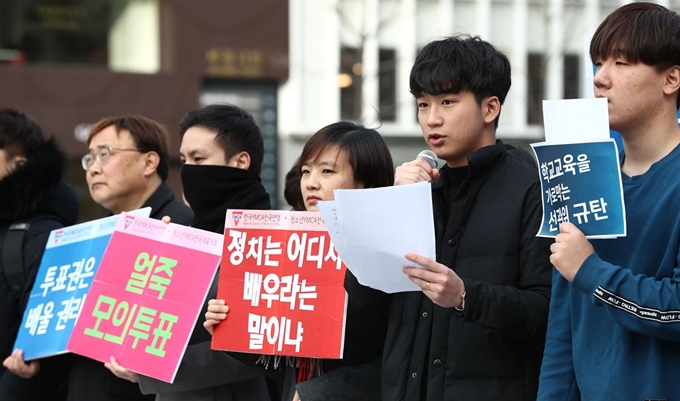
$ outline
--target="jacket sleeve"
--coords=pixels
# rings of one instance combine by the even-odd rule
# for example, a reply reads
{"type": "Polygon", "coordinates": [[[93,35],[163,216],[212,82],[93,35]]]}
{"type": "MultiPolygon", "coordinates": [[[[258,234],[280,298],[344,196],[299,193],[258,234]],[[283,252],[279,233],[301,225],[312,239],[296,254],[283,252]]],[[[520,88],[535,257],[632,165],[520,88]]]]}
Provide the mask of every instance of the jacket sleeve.
{"type": "Polygon", "coordinates": [[[672,341],[677,341],[680,335],[680,269],[679,265],[680,255],[676,255],[675,266],[672,277],[659,280],[655,278],[633,273],[630,269],[619,267],[602,260],[597,254],[593,253],[586,259],[576,275],[573,282],[575,288],[589,295],[592,294],[592,301],[595,305],[604,307],[609,317],[618,324],[628,330],[654,338],[672,341]]]}
{"type": "Polygon", "coordinates": [[[551,301],[546,341],[539,382],[538,401],[563,401],[580,400],[580,394],[576,383],[573,363],[572,348],[571,306],[569,296],[569,283],[555,270],[553,274],[552,299],[551,301]]]}
{"type": "Polygon", "coordinates": [[[189,391],[225,385],[257,377],[262,375],[261,370],[256,367],[247,366],[227,353],[220,351],[213,351],[210,347],[210,342],[202,342],[188,346],[178,369],[175,379],[173,384],[140,375],[139,380],[139,386],[142,394],[152,394],[189,391]]]}
{"type": "Polygon", "coordinates": [[[363,400],[380,400],[381,380],[381,360],[375,360],[358,366],[344,366],[333,370],[322,375],[297,384],[296,389],[302,401],[342,401],[350,399],[363,400]]]}
{"type": "Polygon", "coordinates": [[[466,305],[462,315],[464,321],[473,322],[497,330],[510,337],[529,342],[536,340],[536,345],[542,347],[547,324],[552,274],[552,267],[549,260],[551,239],[536,237],[541,221],[542,213],[540,185],[536,184],[526,195],[523,203],[518,255],[518,262],[516,282],[511,285],[499,285],[463,278],[466,291],[466,305]]]}

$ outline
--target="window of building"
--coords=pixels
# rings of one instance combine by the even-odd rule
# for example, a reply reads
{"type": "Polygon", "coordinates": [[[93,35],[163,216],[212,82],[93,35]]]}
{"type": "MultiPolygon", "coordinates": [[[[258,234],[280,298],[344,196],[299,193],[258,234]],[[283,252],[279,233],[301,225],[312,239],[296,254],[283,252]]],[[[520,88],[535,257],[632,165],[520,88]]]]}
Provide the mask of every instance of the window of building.
{"type": "Polygon", "coordinates": [[[545,88],[546,60],[544,54],[534,53],[528,54],[528,89],[527,93],[528,97],[527,120],[529,125],[539,125],[543,123],[542,114],[542,101],[545,97],[545,88]]]}
{"type": "MultiPolygon", "coordinates": [[[[341,119],[346,120],[360,121],[362,116],[362,49],[342,46],[341,49],[339,83],[340,89],[341,119]]],[[[396,49],[379,49],[378,93],[379,101],[378,109],[381,121],[396,122],[396,49]]]]}
{"type": "Polygon", "coordinates": [[[361,49],[341,46],[339,83],[340,89],[340,101],[341,107],[340,114],[342,120],[349,120],[360,121],[362,110],[362,54],[361,49]]]}
{"type": "Polygon", "coordinates": [[[581,69],[581,62],[578,55],[570,54],[564,55],[564,87],[563,89],[564,99],[574,99],[579,98],[580,88],[580,82],[579,78],[581,69]]]}
{"type": "Polygon", "coordinates": [[[0,62],[15,64],[81,64],[106,67],[116,71],[153,73],[159,71],[160,43],[158,1],[122,0],[113,1],[105,0],[1,0],[0,5],[0,62]]]}
{"type": "Polygon", "coordinates": [[[379,54],[379,110],[381,121],[396,122],[396,50],[392,49],[380,49],[379,54]]]}
{"type": "MultiPolygon", "coordinates": [[[[545,98],[546,74],[546,58],[544,54],[534,53],[528,54],[528,89],[527,122],[531,125],[543,125],[542,102],[545,98]]],[[[563,82],[563,99],[574,99],[579,97],[580,85],[579,77],[581,63],[578,55],[570,54],[564,55],[563,82]]]]}

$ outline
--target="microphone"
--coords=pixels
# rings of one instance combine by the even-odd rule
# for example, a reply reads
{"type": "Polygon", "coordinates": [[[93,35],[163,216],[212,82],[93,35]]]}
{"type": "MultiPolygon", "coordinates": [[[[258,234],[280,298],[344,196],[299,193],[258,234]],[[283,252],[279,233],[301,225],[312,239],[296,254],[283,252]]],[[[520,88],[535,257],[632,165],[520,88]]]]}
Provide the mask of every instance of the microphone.
{"type": "Polygon", "coordinates": [[[423,150],[417,155],[417,159],[419,159],[423,160],[432,168],[437,168],[438,163],[438,159],[436,155],[433,151],[429,150],[423,150]]]}

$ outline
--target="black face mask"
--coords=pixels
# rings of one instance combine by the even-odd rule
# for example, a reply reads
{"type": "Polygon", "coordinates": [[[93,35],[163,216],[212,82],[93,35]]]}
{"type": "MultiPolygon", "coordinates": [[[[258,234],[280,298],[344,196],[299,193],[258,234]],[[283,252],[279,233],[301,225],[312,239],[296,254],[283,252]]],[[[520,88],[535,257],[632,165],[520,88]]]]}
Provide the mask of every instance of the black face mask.
{"type": "Polygon", "coordinates": [[[226,213],[227,209],[242,209],[265,210],[271,209],[269,197],[261,183],[260,177],[246,170],[225,166],[203,165],[190,165],[184,164],[181,170],[181,177],[185,197],[196,217],[193,226],[214,232],[223,233],[226,213]]]}

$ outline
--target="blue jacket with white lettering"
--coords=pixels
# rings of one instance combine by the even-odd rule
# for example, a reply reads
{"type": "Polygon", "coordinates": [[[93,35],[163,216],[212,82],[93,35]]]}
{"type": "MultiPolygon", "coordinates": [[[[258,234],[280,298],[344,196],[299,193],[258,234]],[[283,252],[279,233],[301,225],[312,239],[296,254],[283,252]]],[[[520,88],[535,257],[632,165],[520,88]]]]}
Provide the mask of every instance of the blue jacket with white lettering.
{"type": "Polygon", "coordinates": [[[680,145],[654,165],[644,174],[632,177],[622,175],[628,232],[623,238],[590,240],[596,251],[585,260],[571,285],[555,271],[552,298],[546,346],[540,381],[539,400],[607,400],[680,399],[680,387],[676,381],[680,370],[680,218],[680,145]]]}

